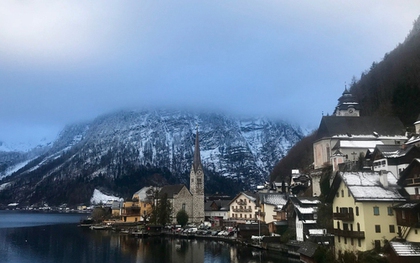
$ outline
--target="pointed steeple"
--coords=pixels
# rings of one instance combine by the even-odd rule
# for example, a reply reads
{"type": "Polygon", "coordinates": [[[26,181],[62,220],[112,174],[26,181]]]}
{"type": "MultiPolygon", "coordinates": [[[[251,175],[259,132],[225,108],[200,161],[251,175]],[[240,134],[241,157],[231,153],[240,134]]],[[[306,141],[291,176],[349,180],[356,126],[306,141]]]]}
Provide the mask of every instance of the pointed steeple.
{"type": "Polygon", "coordinates": [[[196,172],[198,168],[202,166],[201,162],[200,151],[199,144],[199,140],[198,125],[196,128],[196,135],[195,144],[194,155],[193,164],[194,172],[196,172]]]}

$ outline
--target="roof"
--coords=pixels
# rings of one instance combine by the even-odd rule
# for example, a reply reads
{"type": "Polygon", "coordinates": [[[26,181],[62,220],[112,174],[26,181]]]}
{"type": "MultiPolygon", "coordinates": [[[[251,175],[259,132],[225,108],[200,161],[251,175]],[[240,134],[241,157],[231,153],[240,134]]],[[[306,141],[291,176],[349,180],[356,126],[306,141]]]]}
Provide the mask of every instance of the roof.
{"type": "Polygon", "coordinates": [[[383,157],[388,159],[391,158],[397,158],[405,156],[409,151],[417,149],[414,145],[377,145],[375,150],[374,155],[379,152],[383,157]]]}
{"type": "Polygon", "coordinates": [[[383,117],[377,116],[373,117],[369,116],[358,117],[338,116],[323,116],[315,139],[320,139],[326,137],[331,137],[339,135],[348,136],[346,135],[355,136],[353,135],[364,136],[369,138],[390,137],[394,137],[398,136],[406,139],[404,126],[400,120],[396,117],[383,117]]]}
{"type": "Polygon", "coordinates": [[[175,195],[179,193],[185,185],[181,184],[176,184],[178,185],[167,185],[162,187],[159,193],[160,198],[161,197],[166,193],[168,198],[172,199],[174,196],[175,195]]]}
{"type": "Polygon", "coordinates": [[[309,241],[306,241],[300,244],[300,248],[296,251],[299,253],[305,256],[310,257],[310,258],[314,256],[315,252],[318,247],[318,245],[314,243],[309,241]]]}
{"type": "Polygon", "coordinates": [[[233,198],[233,199],[229,201],[229,205],[236,200],[239,196],[243,195],[249,200],[253,202],[256,202],[257,198],[257,194],[250,192],[242,192],[240,193],[233,198]]]}
{"type": "Polygon", "coordinates": [[[281,193],[259,193],[259,198],[261,203],[264,204],[268,204],[276,206],[282,206],[286,204],[287,202],[287,198],[285,194],[281,193]]]}
{"type": "Polygon", "coordinates": [[[147,186],[142,188],[133,194],[133,199],[137,194],[139,201],[143,202],[148,200],[149,197],[153,196],[155,190],[158,191],[159,191],[159,188],[151,186],[147,186]]]}
{"type": "Polygon", "coordinates": [[[408,242],[401,242],[391,241],[389,242],[391,247],[399,257],[419,257],[420,259],[420,244],[416,243],[408,242]]]}
{"type": "Polygon", "coordinates": [[[369,149],[373,150],[375,147],[380,145],[384,143],[383,142],[378,140],[359,140],[355,139],[357,140],[339,140],[336,144],[332,149],[335,150],[335,149],[348,148],[356,148],[369,149]]]}
{"type": "Polygon", "coordinates": [[[205,208],[204,206],[205,211],[229,211],[229,203],[232,201],[228,200],[213,200],[209,201],[206,201],[205,204],[205,208]],[[213,204],[217,204],[215,205],[220,209],[216,210],[213,210],[212,207],[213,204]]]}
{"type": "MultiPolygon", "coordinates": [[[[380,174],[377,172],[368,171],[370,172],[347,172],[341,173],[333,180],[337,180],[341,179],[348,188],[355,200],[360,202],[361,201],[405,201],[405,198],[398,192],[399,188],[397,185],[397,180],[391,172],[387,172],[385,175],[388,182],[388,187],[384,187],[380,181],[380,174]]],[[[331,192],[336,193],[337,189],[331,192]]]]}

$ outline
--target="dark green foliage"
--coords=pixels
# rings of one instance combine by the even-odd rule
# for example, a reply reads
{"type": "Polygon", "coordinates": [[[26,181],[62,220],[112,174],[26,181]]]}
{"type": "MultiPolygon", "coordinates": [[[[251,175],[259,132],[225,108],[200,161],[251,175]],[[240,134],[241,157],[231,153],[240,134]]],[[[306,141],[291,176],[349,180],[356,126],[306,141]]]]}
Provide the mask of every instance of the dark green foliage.
{"type": "Polygon", "coordinates": [[[178,211],[177,216],[176,214],[177,223],[183,227],[184,226],[188,223],[189,217],[185,210],[181,209],[183,210],[178,211]]]}
{"type": "Polygon", "coordinates": [[[101,222],[110,218],[112,214],[112,212],[110,208],[96,207],[92,212],[91,216],[94,221],[97,222],[101,222]]]}
{"type": "Polygon", "coordinates": [[[406,127],[412,126],[416,120],[420,112],[420,33],[416,32],[406,39],[404,43],[399,45],[392,51],[385,55],[383,60],[378,63],[374,62],[370,70],[362,73],[360,78],[357,82],[353,79],[350,90],[352,94],[356,96],[362,108],[361,114],[367,116],[398,116],[406,127]]]}
{"type": "Polygon", "coordinates": [[[304,172],[310,168],[310,166],[313,162],[313,144],[315,140],[316,132],[313,133],[305,137],[291,148],[286,156],[277,163],[270,175],[270,181],[275,181],[280,182],[284,180],[287,182],[290,178],[292,169],[299,169],[304,172]]]}
{"type": "MultiPolygon", "coordinates": [[[[152,207],[153,208],[150,220],[150,222],[155,224],[156,225],[163,225],[163,226],[170,222],[171,218],[170,218],[172,211],[171,205],[170,202],[167,197],[167,194],[165,194],[159,199],[158,199],[152,207]]],[[[157,199],[157,193],[155,195],[157,199]]]]}
{"type": "Polygon", "coordinates": [[[334,251],[333,248],[330,248],[322,246],[318,246],[318,247],[315,252],[314,255],[313,259],[318,263],[332,263],[336,262],[334,255],[334,251]]]}

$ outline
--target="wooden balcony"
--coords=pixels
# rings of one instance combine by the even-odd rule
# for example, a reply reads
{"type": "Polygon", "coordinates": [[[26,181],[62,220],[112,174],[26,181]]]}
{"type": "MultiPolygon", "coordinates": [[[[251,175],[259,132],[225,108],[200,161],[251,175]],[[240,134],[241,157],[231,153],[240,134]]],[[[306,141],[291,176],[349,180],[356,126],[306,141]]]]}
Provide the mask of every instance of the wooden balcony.
{"type": "Polygon", "coordinates": [[[237,208],[239,209],[233,208],[232,211],[237,213],[240,212],[252,212],[252,209],[244,208],[246,209],[242,208],[243,209],[237,208]]]}
{"type": "Polygon", "coordinates": [[[420,185],[420,178],[408,178],[404,181],[407,186],[411,186],[420,185]]]}
{"type": "Polygon", "coordinates": [[[365,237],[365,232],[363,231],[355,231],[345,230],[337,229],[333,229],[332,233],[337,236],[347,237],[352,238],[359,238],[364,239],[365,237]]]}
{"type": "Polygon", "coordinates": [[[333,219],[337,220],[348,221],[354,221],[354,215],[355,214],[347,212],[349,213],[333,213],[333,219]]]}

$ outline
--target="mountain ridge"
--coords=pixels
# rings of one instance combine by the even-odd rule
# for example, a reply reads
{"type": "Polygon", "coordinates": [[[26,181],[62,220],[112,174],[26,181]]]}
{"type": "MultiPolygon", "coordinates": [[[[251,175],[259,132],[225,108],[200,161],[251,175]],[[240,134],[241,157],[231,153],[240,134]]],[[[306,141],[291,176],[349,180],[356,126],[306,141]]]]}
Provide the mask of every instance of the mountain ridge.
{"type": "Polygon", "coordinates": [[[206,193],[234,191],[255,186],[267,180],[271,169],[304,134],[301,129],[286,122],[273,122],[267,119],[238,119],[215,113],[192,113],[181,111],[156,110],[152,111],[121,111],[100,116],[92,121],[68,126],[61,132],[57,140],[43,153],[12,174],[4,177],[0,185],[8,184],[0,192],[0,199],[4,200],[34,203],[42,201],[55,202],[65,202],[68,195],[81,195],[71,202],[83,202],[92,195],[92,188],[104,187],[125,198],[147,184],[161,185],[169,183],[181,183],[188,184],[188,177],[192,162],[195,133],[198,125],[202,163],[208,175],[206,193]],[[67,193],[55,193],[59,196],[54,199],[41,191],[54,192],[48,184],[59,186],[67,193]],[[130,180],[138,185],[130,186],[130,180]],[[18,189],[24,185],[23,190],[18,189]]]}

